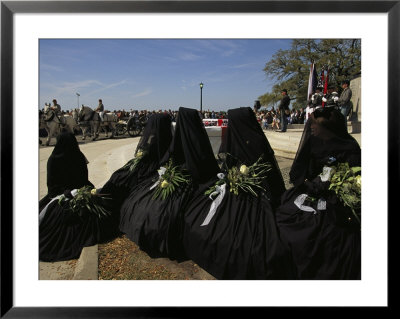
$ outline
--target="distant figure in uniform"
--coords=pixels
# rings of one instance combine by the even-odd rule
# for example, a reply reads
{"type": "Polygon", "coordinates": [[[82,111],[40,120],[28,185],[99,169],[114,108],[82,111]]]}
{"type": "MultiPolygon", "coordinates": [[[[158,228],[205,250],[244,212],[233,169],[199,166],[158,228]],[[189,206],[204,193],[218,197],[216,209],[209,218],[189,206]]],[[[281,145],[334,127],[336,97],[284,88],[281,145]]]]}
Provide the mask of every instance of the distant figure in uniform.
{"type": "Polygon", "coordinates": [[[349,80],[345,80],[343,81],[342,82],[342,86],[343,90],[340,96],[336,98],[336,101],[339,107],[341,112],[344,116],[347,122],[347,117],[350,111],[351,107],[351,102],[352,92],[350,88],[349,87],[350,82],[349,80]]]}
{"type": "Polygon", "coordinates": [[[95,110],[97,113],[98,111],[101,121],[103,121],[104,110],[104,106],[102,102],[102,99],[99,99],[99,103],[97,108],[95,110]]]}
{"type": "Polygon", "coordinates": [[[323,94],[321,91],[322,88],[321,87],[317,87],[315,92],[312,96],[311,98],[312,106],[314,109],[322,106],[322,102],[323,94]]]}
{"type": "Polygon", "coordinates": [[[281,91],[282,97],[282,99],[278,108],[280,112],[281,122],[281,128],[280,132],[286,132],[288,122],[287,117],[290,111],[289,110],[290,98],[287,93],[287,91],[288,90],[284,89],[281,91]]]}
{"type": "Polygon", "coordinates": [[[326,93],[322,99],[322,101],[327,104],[325,105],[328,107],[333,107],[338,108],[336,101],[339,96],[339,95],[337,92],[336,86],[332,85],[331,84],[328,88],[327,95],[326,93]]]}

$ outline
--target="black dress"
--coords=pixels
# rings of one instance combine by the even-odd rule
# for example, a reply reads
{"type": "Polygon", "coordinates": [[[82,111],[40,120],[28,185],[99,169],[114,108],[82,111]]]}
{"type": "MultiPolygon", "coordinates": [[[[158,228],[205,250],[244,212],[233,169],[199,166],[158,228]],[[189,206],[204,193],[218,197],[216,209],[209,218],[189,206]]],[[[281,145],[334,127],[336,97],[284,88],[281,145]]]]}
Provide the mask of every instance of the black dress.
{"type": "Polygon", "coordinates": [[[47,176],[48,194],[43,198],[39,204],[40,208],[39,219],[39,259],[42,261],[56,261],[73,259],[79,257],[83,247],[94,245],[105,235],[100,233],[101,224],[105,223],[92,216],[86,215],[81,218],[65,210],[65,205],[59,205],[58,201],[58,197],[63,194],[70,196],[70,191],[80,188],[87,185],[93,188],[93,184],[88,179],[87,160],[80,150],[75,137],[72,133],[61,133],[57,138],[57,143],[47,163],[47,176]]]}
{"type": "Polygon", "coordinates": [[[149,188],[157,182],[158,176],[146,180],[137,189],[133,190],[129,196],[122,205],[121,210],[120,230],[151,257],[166,257],[180,261],[186,259],[182,245],[183,219],[184,209],[193,192],[201,184],[217,174],[219,168],[215,159],[209,139],[197,110],[180,107],[179,109],[173,141],[168,151],[160,162],[161,166],[173,159],[174,164],[186,170],[190,178],[190,183],[180,187],[170,196],[164,199],[160,197],[153,199],[155,190],[149,188]]]}
{"type": "MultiPolygon", "coordinates": [[[[198,264],[204,269],[218,279],[292,279],[290,261],[280,239],[273,211],[273,203],[279,202],[281,195],[285,189],[283,180],[271,148],[251,108],[241,108],[228,111],[228,125],[226,137],[221,146],[221,150],[225,155],[223,165],[229,168],[242,164],[250,165],[257,161],[260,156],[264,156],[264,162],[269,162],[272,168],[268,176],[263,180],[265,192],[260,190],[257,197],[251,194],[242,192],[236,195],[229,190],[230,185],[226,185],[225,194],[214,215],[207,224],[206,220],[213,201],[203,194],[206,189],[197,192],[186,209],[184,235],[184,245],[187,256],[198,264]]],[[[209,186],[215,183],[215,179],[209,182],[209,186]]]]}
{"type": "Polygon", "coordinates": [[[356,140],[347,133],[342,115],[337,111],[331,108],[323,108],[313,112],[305,128],[300,145],[291,169],[290,176],[294,187],[286,191],[282,198],[282,203],[276,213],[277,223],[283,240],[290,251],[296,271],[296,279],[361,279],[361,239],[360,224],[353,215],[349,207],[344,206],[334,192],[328,190],[329,180],[320,175],[323,171],[323,166],[333,166],[339,163],[348,163],[350,167],[361,166],[361,150],[356,140]]]}

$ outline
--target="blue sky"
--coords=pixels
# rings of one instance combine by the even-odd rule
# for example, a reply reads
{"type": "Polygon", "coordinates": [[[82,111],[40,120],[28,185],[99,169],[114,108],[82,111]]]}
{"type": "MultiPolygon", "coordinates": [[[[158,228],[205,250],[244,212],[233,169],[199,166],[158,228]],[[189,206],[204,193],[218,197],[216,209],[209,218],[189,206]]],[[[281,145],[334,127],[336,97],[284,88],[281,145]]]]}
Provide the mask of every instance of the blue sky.
{"type": "Polygon", "coordinates": [[[80,94],[79,105],[84,104],[93,107],[97,106],[100,97],[107,110],[122,109],[128,110],[135,109],[177,109],[181,106],[200,109],[200,82],[204,83],[202,109],[221,110],[244,106],[253,106],[254,100],[271,89],[274,84],[263,71],[265,64],[279,49],[289,49],[292,40],[246,39],[117,39],[79,39],[63,40],[41,39],[39,47],[39,76],[40,94],[39,109],[55,97],[63,109],[67,110],[78,106],[78,98],[76,92],[80,94]]]}

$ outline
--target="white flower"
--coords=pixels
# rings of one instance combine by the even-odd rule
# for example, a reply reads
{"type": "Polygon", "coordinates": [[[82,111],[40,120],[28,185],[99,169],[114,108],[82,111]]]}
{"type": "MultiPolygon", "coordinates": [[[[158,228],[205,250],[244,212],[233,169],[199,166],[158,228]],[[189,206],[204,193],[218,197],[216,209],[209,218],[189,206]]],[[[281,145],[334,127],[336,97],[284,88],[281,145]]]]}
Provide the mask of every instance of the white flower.
{"type": "Polygon", "coordinates": [[[159,176],[161,176],[165,173],[166,169],[165,167],[160,167],[160,169],[158,171],[159,176]]]}
{"type": "Polygon", "coordinates": [[[143,156],[143,152],[142,151],[138,151],[136,155],[136,157],[140,157],[143,156]]]}
{"type": "Polygon", "coordinates": [[[166,188],[169,184],[165,179],[161,184],[161,188],[166,188]]]}
{"type": "Polygon", "coordinates": [[[356,178],[356,180],[357,186],[361,187],[361,175],[357,175],[356,178]]]}
{"type": "Polygon", "coordinates": [[[241,165],[240,168],[240,172],[245,175],[247,175],[249,171],[248,167],[245,165],[241,165]]]}
{"type": "Polygon", "coordinates": [[[217,176],[219,179],[224,179],[225,175],[222,173],[218,173],[217,176]]]}
{"type": "Polygon", "coordinates": [[[91,190],[91,194],[94,195],[98,192],[97,191],[96,188],[94,188],[91,190]]]}

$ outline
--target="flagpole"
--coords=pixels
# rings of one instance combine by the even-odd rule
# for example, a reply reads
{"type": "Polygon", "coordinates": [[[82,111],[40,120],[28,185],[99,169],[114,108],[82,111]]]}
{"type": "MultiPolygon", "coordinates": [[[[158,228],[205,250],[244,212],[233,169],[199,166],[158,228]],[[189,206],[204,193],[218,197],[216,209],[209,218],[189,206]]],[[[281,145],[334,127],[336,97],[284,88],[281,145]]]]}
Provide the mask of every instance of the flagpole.
{"type": "Polygon", "coordinates": [[[308,87],[307,96],[306,100],[308,101],[310,97],[310,93],[311,95],[313,92],[313,81],[314,67],[314,63],[313,60],[310,68],[309,80],[308,87]]]}

